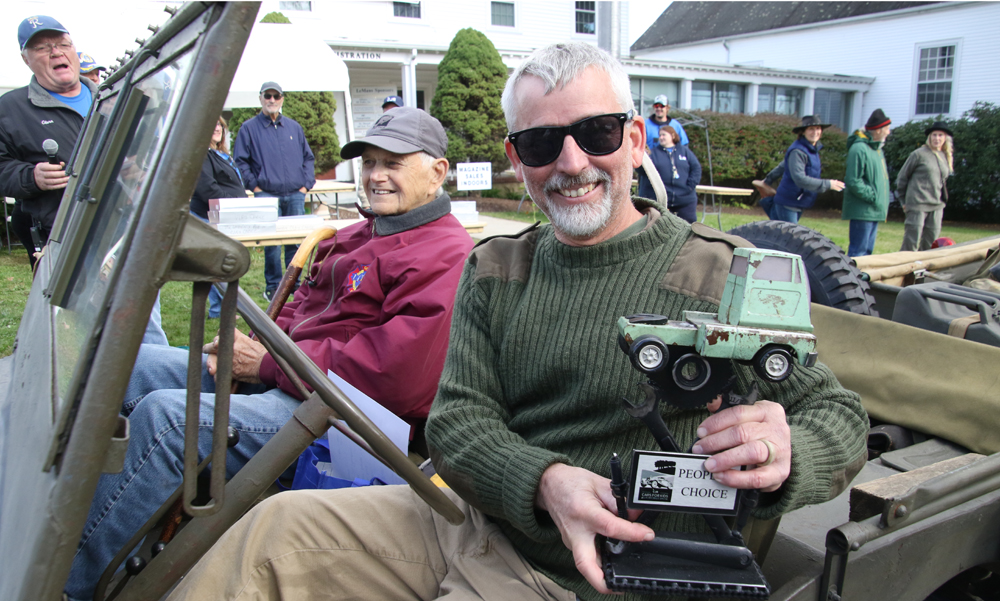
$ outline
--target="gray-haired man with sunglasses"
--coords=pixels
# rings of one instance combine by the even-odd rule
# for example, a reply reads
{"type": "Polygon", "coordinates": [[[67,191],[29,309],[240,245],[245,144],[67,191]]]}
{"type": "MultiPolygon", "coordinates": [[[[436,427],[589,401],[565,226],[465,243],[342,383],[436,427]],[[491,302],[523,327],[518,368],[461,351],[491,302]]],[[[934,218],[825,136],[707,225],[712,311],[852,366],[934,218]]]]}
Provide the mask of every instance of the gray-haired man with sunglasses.
{"type": "MultiPolygon", "coordinates": [[[[621,409],[621,396],[633,396],[641,379],[617,345],[614,325],[620,316],[646,312],[679,318],[683,310],[717,311],[734,246],[742,241],[670,215],[663,206],[630,197],[632,170],[641,164],[644,144],[643,120],[633,116],[629,80],[618,61],[588,44],[556,44],[536,51],[512,74],[501,99],[511,133],[505,145],[516,174],[552,224],[483,243],[470,254],[456,298],[449,351],[426,431],[434,464],[466,515],[465,524],[452,527],[405,487],[284,494],[257,507],[226,535],[180,587],[191,598],[286,595],[309,585],[336,598],[589,599],[608,593],[595,545],[596,534],[631,541],[651,540],[654,531],[647,525],[618,517],[608,477],[610,455],[658,447],[648,429],[621,409]]],[[[664,411],[680,446],[714,456],[703,464],[724,485],[765,490],[755,516],[768,519],[795,507],[824,500],[840,491],[865,461],[867,420],[857,395],[844,390],[822,365],[801,371],[780,385],[761,385],[768,401],[711,415],[707,409],[664,411]]],[[[662,514],[652,524],[657,531],[703,531],[699,516],[662,514]]],[[[738,392],[746,393],[755,376],[743,366],[736,366],[738,392]]]]}

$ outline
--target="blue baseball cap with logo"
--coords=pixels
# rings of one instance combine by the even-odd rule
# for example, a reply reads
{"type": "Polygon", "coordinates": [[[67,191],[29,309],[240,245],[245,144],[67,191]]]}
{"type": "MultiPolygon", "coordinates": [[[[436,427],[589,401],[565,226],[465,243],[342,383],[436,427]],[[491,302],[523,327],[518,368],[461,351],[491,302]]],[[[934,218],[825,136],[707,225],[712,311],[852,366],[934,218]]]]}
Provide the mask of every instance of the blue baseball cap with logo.
{"type": "Polygon", "coordinates": [[[77,52],[80,64],[80,73],[83,74],[88,73],[95,70],[100,71],[105,71],[106,68],[98,65],[94,59],[88,53],[77,52]]]}
{"type": "Polygon", "coordinates": [[[393,95],[385,98],[382,104],[382,109],[388,104],[394,104],[398,107],[404,106],[403,102],[400,97],[393,95]]]}
{"type": "Polygon", "coordinates": [[[26,17],[20,24],[18,28],[18,41],[20,50],[24,50],[26,45],[35,34],[46,31],[54,31],[67,34],[69,33],[58,21],[51,17],[42,15],[26,17]]]}

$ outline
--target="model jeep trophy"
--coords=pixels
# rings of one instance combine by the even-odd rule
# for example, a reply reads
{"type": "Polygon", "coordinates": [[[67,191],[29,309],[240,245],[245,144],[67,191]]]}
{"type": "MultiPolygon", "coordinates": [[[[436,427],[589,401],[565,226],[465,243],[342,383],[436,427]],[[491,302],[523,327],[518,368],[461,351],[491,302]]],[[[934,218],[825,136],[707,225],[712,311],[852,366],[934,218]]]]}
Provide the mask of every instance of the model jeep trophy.
{"type": "Polygon", "coordinates": [[[629,480],[625,479],[618,455],[611,457],[612,487],[621,517],[626,518],[628,508],[653,512],[670,511],[702,514],[712,534],[706,535],[659,531],[654,541],[635,543],[607,539],[601,547],[606,583],[612,590],[705,597],[767,598],[771,589],[740,534],[760,494],[755,490],[737,490],[716,482],[702,466],[707,456],[682,452],[665,423],[659,409],[661,401],[682,409],[700,408],[721,394],[722,409],[757,401],[756,383],[745,397],[734,392],[733,361],[751,364],[759,378],[776,383],[790,377],[796,361],[807,368],[816,363],[816,341],[810,319],[810,298],[806,271],[800,256],[771,250],[736,248],[718,313],[685,311],[682,322],[647,314],[620,318],[618,344],[648,381],[640,385],[646,397],[638,406],[625,400],[626,411],[649,427],[661,451],[633,450],[629,480]],[[724,516],[734,516],[731,527],[724,516]]]}

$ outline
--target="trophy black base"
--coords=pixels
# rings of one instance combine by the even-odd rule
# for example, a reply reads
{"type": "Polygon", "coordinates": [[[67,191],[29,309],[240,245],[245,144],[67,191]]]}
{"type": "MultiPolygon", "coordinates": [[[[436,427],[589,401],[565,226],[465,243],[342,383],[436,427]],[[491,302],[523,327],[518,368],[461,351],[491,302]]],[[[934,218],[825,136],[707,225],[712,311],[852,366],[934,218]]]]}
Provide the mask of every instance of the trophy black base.
{"type": "MultiPolygon", "coordinates": [[[[647,552],[633,552],[627,549],[621,554],[610,553],[602,543],[602,560],[606,584],[611,590],[619,592],[635,592],[651,595],[672,595],[709,598],[768,599],[770,588],[759,566],[754,562],[745,568],[733,568],[647,552]]],[[[671,536],[707,542],[715,542],[710,538],[672,533],[671,536]]]]}

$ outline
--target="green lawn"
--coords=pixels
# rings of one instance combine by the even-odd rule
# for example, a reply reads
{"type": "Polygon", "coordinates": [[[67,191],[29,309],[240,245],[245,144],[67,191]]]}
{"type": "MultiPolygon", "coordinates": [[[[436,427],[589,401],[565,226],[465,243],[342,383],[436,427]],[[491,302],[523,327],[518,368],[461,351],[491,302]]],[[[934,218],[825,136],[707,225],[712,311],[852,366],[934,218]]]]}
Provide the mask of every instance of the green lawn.
{"type": "MultiPolygon", "coordinates": [[[[30,274],[26,252],[20,248],[16,248],[10,253],[0,249],[0,275],[5,285],[0,286],[0,358],[12,354],[13,343],[31,285],[30,274]]],[[[161,311],[164,329],[171,344],[177,346],[188,345],[189,320],[192,289],[188,283],[170,282],[161,290],[161,311]]],[[[262,295],[264,287],[263,262],[263,248],[250,248],[252,262],[250,270],[241,280],[241,284],[262,309],[267,307],[262,295]]],[[[848,223],[837,218],[807,217],[802,219],[801,224],[821,232],[844,249],[848,244],[848,223]]],[[[887,222],[879,225],[875,253],[880,254],[898,251],[902,243],[903,227],[902,222],[887,222]]],[[[960,227],[945,223],[942,235],[951,237],[958,243],[998,234],[997,229],[960,227]]],[[[724,207],[722,217],[722,230],[728,230],[741,224],[765,219],[762,211],[752,212],[726,213],[724,207]]],[[[544,215],[536,210],[532,213],[483,213],[488,216],[531,222],[538,220],[547,221],[544,215]]],[[[207,320],[206,332],[214,332],[217,328],[217,320],[207,320]]],[[[717,226],[717,219],[711,215],[704,221],[711,226],[717,226]]],[[[246,325],[242,323],[241,330],[247,331],[246,325]]]]}
{"type": "MultiPolygon", "coordinates": [[[[0,253],[0,276],[6,284],[0,288],[0,358],[12,354],[14,340],[31,286],[31,278],[26,251],[18,246],[9,255],[4,248],[0,253]]],[[[171,346],[186,346],[189,342],[189,327],[192,290],[190,283],[170,282],[161,289],[161,313],[163,326],[171,346]]],[[[241,280],[241,284],[262,309],[268,305],[262,295],[264,288],[264,253],[262,247],[249,249],[251,256],[251,269],[241,280]]],[[[218,319],[209,319],[206,323],[206,334],[217,330],[218,319]]],[[[245,332],[249,331],[246,324],[240,321],[240,328],[245,332]]]]}
{"type": "MultiPolygon", "coordinates": [[[[801,220],[800,224],[822,233],[843,249],[848,247],[848,221],[844,221],[837,217],[827,217],[806,217],[801,220]]],[[[879,225],[874,255],[899,251],[902,244],[904,227],[902,222],[886,222],[879,225]]],[[[942,236],[950,237],[959,243],[995,235],[1000,233],[996,228],[982,228],[960,227],[945,223],[942,229],[942,236]]],[[[726,231],[745,223],[766,220],[763,210],[749,213],[743,211],[727,213],[724,206],[721,218],[722,230],[726,231]]],[[[522,212],[482,213],[489,216],[522,221],[530,223],[537,221],[547,222],[545,215],[536,210],[532,213],[522,212]]],[[[718,227],[718,219],[713,215],[709,215],[703,222],[712,227],[718,227]]],[[[700,221],[703,215],[700,210],[698,216],[700,221]]]]}

